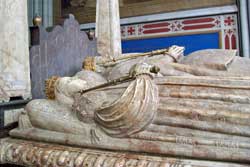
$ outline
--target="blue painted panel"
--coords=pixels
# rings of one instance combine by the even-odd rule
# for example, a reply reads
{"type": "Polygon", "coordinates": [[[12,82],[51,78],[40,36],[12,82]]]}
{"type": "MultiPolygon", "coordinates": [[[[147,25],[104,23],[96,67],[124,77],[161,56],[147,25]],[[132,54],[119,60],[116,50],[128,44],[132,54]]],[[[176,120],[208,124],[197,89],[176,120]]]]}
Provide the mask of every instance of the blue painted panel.
{"type": "Polygon", "coordinates": [[[219,44],[219,40],[220,34],[217,32],[212,32],[214,33],[198,34],[179,36],[163,37],[146,39],[126,40],[122,41],[122,49],[123,53],[144,52],[165,48],[167,48],[172,45],[177,45],[186,47],[185,54],[186,55],[194,51],[205,49],[217,49],[220,47],[219,44]]]}

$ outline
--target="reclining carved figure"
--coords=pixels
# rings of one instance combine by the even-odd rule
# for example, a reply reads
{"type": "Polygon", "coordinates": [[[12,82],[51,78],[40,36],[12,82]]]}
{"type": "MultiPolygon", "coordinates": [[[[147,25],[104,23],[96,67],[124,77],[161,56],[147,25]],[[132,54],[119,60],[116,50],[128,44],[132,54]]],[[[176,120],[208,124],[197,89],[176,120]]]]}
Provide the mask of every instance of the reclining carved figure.
{"type": "Polygon", "coordinates": [[[183,57],[184,48],[173,46],[165,52],[153,52],[145,56],[135,55],[127,55],[126,59],[122,58],[115,60],[103,60],[98,57],[88,59],[84,64],[85,68],[73,77],[53,78],[47,81],[47,94],[50,99],[33,100],[27,105],[26,110],[19,118],[19,128],[12,130],[10,134],[16,137],[81,146],[93,147],[127,151],[163,154],[167,155],[220,160],[250,162],[250,98],[249,60],[244,61],[239,57],[235,56],[235,51],[215,50],[207,50],[194,53],[187,57],[183,57]],[[161,70],[157,75],[157,65],[161,70]],[[96,70],[96,72],[88,70],[96,70]]]}

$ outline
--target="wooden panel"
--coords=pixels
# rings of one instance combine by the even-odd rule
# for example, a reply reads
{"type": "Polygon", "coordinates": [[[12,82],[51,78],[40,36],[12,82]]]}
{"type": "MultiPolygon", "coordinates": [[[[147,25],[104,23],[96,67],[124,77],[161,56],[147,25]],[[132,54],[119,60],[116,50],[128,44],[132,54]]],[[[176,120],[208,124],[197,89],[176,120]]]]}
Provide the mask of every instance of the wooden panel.
{"type": "MultiPolygon", "coordinates": [[[[127,17],[144,15],[160,13],[170,12],[174,11],[192,9],[209,7],[220,6],[235,4],[237,0],[219,0],[221,1],[215,0],[177,0],[179,1],[173,0],[123,0],[123,4],[121,8],[120,9],[121,16],[122,18],[127,17]]],[[[82,8],[84,7],[74,8],[70,7],[62,9],[62,15],[69,13],[73,13],[78,21],[81,23],[84,23],[95,22],[95,9],[96,8],[87,6],[87,7],[82,8]]],[[[61,6],[55,6],[55,8],[61,8],[61,6]]],[[[92,1],[94,0],[90,0],[88,1],[92,1]]]]}
{"type": "Polygon", "coordinates": [[[50,32],[45,31],[41,26],[40,30],[39,45],[33,46],[30,51],[31,73],[32,92],[33,98],[45,98],[44,89],[44,81],[52,76],[71,76],[82,69],[82,62],[86,56],[97,56],[96,44],[96,40],[90,41],[87,35],[85,32],[81,32],[79,25],[71,14],[70,18],[65,20],[63,26],[57,26],[50,32]]]}
{"type": "Polygon", "coordinates": [[[62,11],[61,0],[54,0],[53,3],[53,16],[54,20],[53,18],[54,23],[52,24],[56,25],[60,23],[61,23],[62,15],[62,11]]]}

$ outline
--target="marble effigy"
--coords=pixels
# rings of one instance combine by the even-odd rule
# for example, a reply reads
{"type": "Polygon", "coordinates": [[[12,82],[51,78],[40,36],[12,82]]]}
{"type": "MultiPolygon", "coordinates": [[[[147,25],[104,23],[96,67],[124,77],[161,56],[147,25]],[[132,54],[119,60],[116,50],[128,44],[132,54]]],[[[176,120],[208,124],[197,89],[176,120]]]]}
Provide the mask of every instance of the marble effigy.
{"type": "MultiPolygon", "coordinates": [[[[56,76],[46,81],[45,88],[48,99],[33,100],[26,107],[19,117],[19,127],[10,132],[11,137],[72,146],[127,152],[134,152],[152,155],[157,154],[165,157],[170,156],[191,158],[215,161],[224,161],[220,166],[228,166],[227,162],[249,163],[250,149],[249,119],[250,115],[249,107],[250,83],[249,77],[238,74],[239,66],[234,64],[243,59],[235,56],[235,51],[213,50],[207,50],[195,53],[187,58],[183,57],[184,47],[173,46],[169,48],[147,53],[125,55],[109,60],[105,57],[89,57],[84,60],[83,69],[71,77],[62,77],[56,76]],[[220,54],[220,59],[207,59],[206,54],[211,52],[215,58],[220,54]]],[[[15,158],[20,156],[19,149],[12,154],[12,145],[9,149],[2,149],[1,163],[17,163],[15,158]]],[[[34,159],[37,148],[34,144],[29,150],[29,159],[34,159]]],[[[24,158],[20,160],[20,164],[27,162],[28,166],[35,166],[24,158]]],[[[21,140],[16,140],[16,147],[22,148],[21,140]]],[[[55,155],[51,153],[52,158],[56,158],[60,152],[55,155]]],[[[2,140],[4,146],[9,140],[2,140]]],[[[203,165],[208,166],[215,162],[203,165]]],[[[50,153],[55,149],[51,148],[50,153]]],[[[61,159],[56,161],[61,163],[61,159]]]]}
{"type": "MultiPolygon", "coordinates": [[[[185,48],[175,46],[163,51],[158,51],[143,55],[127,55],[128,60],[123,60],[116,64],[102,61],[88,62],[83,63],[89,68],[90,64],[103,67],[107,71],[102,74],[84,69],[72,77],[55,77],[47,81],[47,92],[50,99],[35,100],[30,102],[19,118],[19,128],[10,131],[10,136],[26,139],[70,145],[81,147],[88,147],[102,149],[110,149],[116,151],[131,151],[140,153],[168,155],[199,159],[219,160],[229,162],[249,163],[250,156],[249,111],[250,79],[246,76],[236,76],[228,70],[237,60],[227,65],[222,76],[202,75],[212,69],[185,63],[187,64],[175,63],[184,59],[182,55],[185,48]],[[107,79],[118,75],[112,71],[125,73],[124,66],[128,69],[128,74],[114,80],[107,79]],[[205,73],[194,73],[188,68],[194,68],[205,73]],[[164,70],[162,74],[156,66],[157,64],[164,70]],[[172,68],[171,75],[164,72],[172,68]],[[132,65],[131,61],[141,62],[132,65]]],[[[214,64],[212,70],[218,71],[217,75],[224,70],[215,68],[223,62],[215,60],[207,60],[206,63],[214,64]]],[[[223,51],[230,53],[220,57],[225,60],[232,59],[233,51],[223,51]]],[[[222,54],[221,50],[213,50],[214,54],[222,54]]],[[[193,55],[188,58],[193,60],[193,55]]]]}
{"type": "MultiPolygon", "coordinates": [[[[247,72],[241,73],[242,69],[248,70],[250,61],[236,56],[236,52],[232,50],[204,50],[193,53],[187,57],[183,56],[184,47],[173,46],[169,48],[145,53],[121,55],[105,55],[84,58],[83,69],[72,76],[54,76],[46,80],[45,89],[47,99],[32,100],[18,118],[19,127],[9,132],[11,138],[1,139],[0,152],[0,163],[19,164],[29,166],[173,166],[219,166],[223,167],[232,166],[249,166],[250,160],[250,100],[250,78],[247,72]],[[119,157],[124,154],[129,155],[124,158],[119,157]],[[186,158],[167,158],[168,156],[186,158]]],[[[110,47],[104,47],[103,53],[109,53],[110,47]]],[[[106,41],[111,37],[101,37],[106,41]]],[[[117,6],[113,6],[112,10],[117,10],[117,6]]],[[[100,10],[105,14],[106,10],[100,10]]]]}
{"type": "Polygon", "coordinates": [[[21,97],[24,99],[31,98],[30,85],[30,80],[29,57],[29,53],[28,49],[29,45],[28,38],[28,33],[27,10],[27,1],[11,0],[6,1],[0,1],[0,13],[1,17],[0,21],[1,25],[0,30],[0,76],[2,81],[1,88],[6,93],[8,97],[3,100],[7,102],[9,97],[21,97]]]}

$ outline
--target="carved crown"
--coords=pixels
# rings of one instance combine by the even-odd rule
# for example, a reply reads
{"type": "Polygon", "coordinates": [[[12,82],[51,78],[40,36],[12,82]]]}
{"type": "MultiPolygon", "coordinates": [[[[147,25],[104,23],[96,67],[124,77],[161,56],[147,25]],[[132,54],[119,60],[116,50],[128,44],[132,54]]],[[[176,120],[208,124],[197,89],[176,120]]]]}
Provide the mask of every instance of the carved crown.
{"type": "Polygon", "coordinates": [[[55,85],[56,81],[61,77],[56,76],[52,76],[52,77],[46,80],[45,83],[45,93],[47,98],[52,100],[55,99],[55,85]]]}
{"type": "Polygon", "coordinates": [[[82,65],[83,69],[92,71],[96,71],[95,62],[95,58],[93,57],[86,57],[83,62],[83,67],[82,65]]]}

